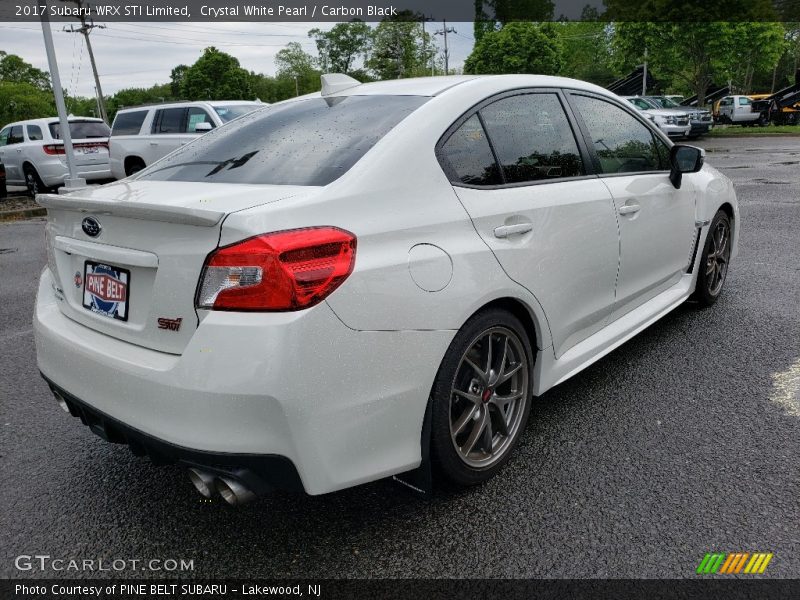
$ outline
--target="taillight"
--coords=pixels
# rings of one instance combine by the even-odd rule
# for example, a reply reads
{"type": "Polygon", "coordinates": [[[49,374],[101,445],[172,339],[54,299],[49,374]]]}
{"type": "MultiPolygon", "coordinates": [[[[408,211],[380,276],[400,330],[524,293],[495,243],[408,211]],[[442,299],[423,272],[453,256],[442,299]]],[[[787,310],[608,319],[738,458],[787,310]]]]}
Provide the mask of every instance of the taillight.
{"type": "Polygon", "coordinates": [[[64,145],[50,144],[52,145],[45,145],[42,147],[45,154],[52,155],[65,155],[64,145]]]}
{"type": "Polygon", "coordinates": [[[208,257],[201,278],[197,299],[198,308],[239,311],[291,311],[309,308],[324,300],[351,274],[355,263],[356,237],[351,233],[335,227],[314,227],[272,233],[261,235],[218,249],[208,257]]]}

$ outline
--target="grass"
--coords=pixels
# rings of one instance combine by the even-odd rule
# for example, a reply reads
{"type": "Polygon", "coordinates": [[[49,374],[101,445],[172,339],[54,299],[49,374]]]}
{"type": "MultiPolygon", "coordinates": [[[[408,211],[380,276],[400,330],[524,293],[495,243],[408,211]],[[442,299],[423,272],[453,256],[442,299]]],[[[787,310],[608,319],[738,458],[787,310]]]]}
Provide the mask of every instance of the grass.
{"type": "Polygon", "coordinates": [[[800,137],[800,125],[769,125],[765,127],[754,126],[752,127],[746,127],[739,125],[716,125],[713,130],[706,135],[706,137],[728,137],[751,136],[786,135],[795,135],[800,137]]]}

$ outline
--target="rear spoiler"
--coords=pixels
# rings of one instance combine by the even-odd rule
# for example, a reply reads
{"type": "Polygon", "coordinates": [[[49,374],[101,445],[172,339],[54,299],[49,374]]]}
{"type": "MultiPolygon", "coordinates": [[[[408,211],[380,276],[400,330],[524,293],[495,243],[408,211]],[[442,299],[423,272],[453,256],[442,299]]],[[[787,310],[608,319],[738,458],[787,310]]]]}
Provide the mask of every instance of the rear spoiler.
{"type": "Polygon", "coordinates": [[[63,210],[84,213],[112,215],[118,217],[207,227],[216,226],[227,213],[222,211],[147,203],[82,198],[73,194],[68,195],[46,194],[41,194],[36,197],[36,202],[45,208],[63,210]]]}

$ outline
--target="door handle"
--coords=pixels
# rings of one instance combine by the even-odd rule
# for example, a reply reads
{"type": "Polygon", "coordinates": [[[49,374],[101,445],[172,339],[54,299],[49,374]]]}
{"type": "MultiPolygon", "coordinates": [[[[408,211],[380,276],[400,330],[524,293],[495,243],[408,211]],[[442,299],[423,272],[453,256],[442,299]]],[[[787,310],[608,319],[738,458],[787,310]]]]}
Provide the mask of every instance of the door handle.
{"type": "Polygon", "coordinates": [[[532,231],[533,225],[529,223],[523,223],[512,225],[500,226],[494,229],[494,235],[498,238],[507,238],[513,235],[523,234],[532,231]]]}
{"type": "Polygon", "coordinates": [[[638,204],[625,204],[618,209],[619,214],[624,215],[633,214],[639,211],[642,207],[638,204]]]}
{"type": "Polygon", "coordinates": [[[152,141],[149,144],[152,146],[158,146],[158,142],[152,141]]]}

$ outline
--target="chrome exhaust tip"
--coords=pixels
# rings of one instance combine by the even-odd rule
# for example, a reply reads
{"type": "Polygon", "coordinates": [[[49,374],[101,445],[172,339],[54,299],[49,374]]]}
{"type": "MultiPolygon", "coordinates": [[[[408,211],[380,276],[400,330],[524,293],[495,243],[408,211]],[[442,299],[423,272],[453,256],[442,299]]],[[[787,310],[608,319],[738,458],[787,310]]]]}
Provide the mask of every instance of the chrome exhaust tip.
{"type": "Polygon", "coordinates": [[[59,405],[65,412],[70,413],[69,407],[66,401],[60,393],[55,390],[53,393],[56,400],[59,405]]]}
{"type": "Polygon", "coordinates": [[[253,500],[257,497],[253,492],[237,481],[224,477],[216,478],[216,489],[223,499],[231,505],[241,505],[253,500]]]}
{"type": "Polygon", "coordinates": [[[188,468],[188,475],[191,482],[199,493],[206,498],[211,498],[214,491],[214,478],[211,474],[195,468],[188,468]]]}

